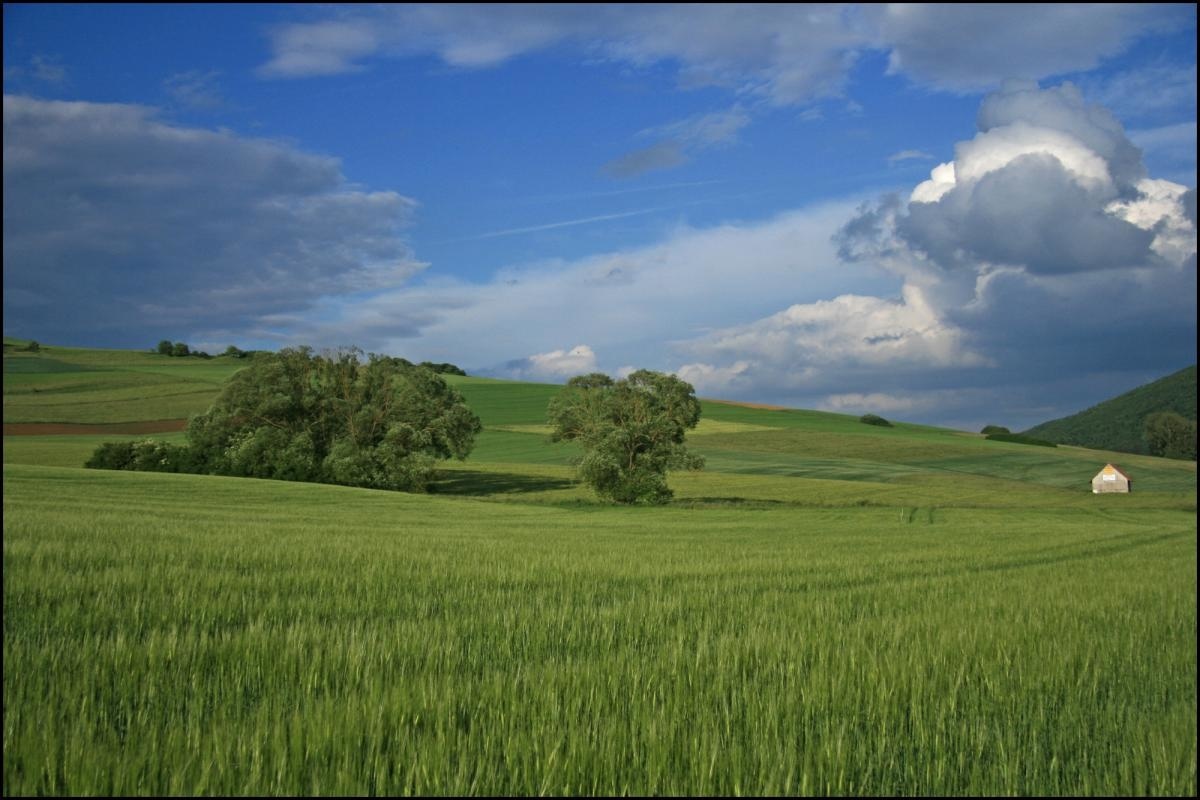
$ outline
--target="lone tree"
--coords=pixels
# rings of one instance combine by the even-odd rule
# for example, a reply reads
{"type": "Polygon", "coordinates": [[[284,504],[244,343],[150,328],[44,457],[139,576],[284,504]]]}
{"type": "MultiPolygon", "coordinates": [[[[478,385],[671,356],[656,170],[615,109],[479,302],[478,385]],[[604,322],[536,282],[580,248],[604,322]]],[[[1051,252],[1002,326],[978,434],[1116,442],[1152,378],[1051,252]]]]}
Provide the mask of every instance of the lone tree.
{"type": "Polygon", "coordinates": [[[482,425],[476,415],[466,406],[461,395],[431,371],[391,357],[372,355],[363,364],[361,351],[352,348],[327,356],[314,355],[310,348],[300,346],[251,361],[248,367],[236,373],[208,412],[192,417],[187,428],[189,458],[204,473],[331,483],[371,488],[416,491],[428,489],[437,459],[466,458],[482,425]]]}
{"type": "Polygon", "coordinates": [[[688,451],[684,444],[686,431],[695,427],[700,419],[700,405],[690,384],[674,376],[646,370],[639,370],[618,381],[598,373],[573,377],[548,406],[553,441],[578,441],[586,451],[578,468],[580,475],[601,497],[620,503],[665,504],[673,494],[666,484],[666,472],[671,469],[702,469],[704,458],[688,451]]]}

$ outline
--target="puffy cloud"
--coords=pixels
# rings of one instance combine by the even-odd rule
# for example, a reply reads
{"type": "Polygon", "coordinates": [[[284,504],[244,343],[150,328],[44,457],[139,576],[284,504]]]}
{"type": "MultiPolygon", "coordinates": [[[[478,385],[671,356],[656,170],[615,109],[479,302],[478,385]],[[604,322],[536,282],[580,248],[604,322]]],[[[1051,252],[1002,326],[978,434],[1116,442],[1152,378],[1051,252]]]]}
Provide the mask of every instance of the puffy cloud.
{"type": "Polygon", "coordinates": [[[716,395],[725,396],[749,383],[747,374],[751,366],[749,361],[741,360],[726,366],[717,366],[700,362],[684,364],[674,371],[677,376],[692,385],[696,391],[702,395],[716,393],[716,395]]]}
{"type": "Polygon", "coordinates": [[[1195,360],[1196,268],[1195,191],[1166,180],[1147,178],[1137,151],[1108,112],[1085,104],[1073,86],[1045,90],[1015,83],[985,101],[979,115],[980,135],[957,146],[955,161],[940,165],[906,199],[892,194],[861,206],[833,237],[843,261],[879,267],[902,280],[901,298],[851,295],[794,304],[783,311],[678,343],[687,372],[709,393],[834,410],[887,412],[967,427],[995,419],[1020,427],[1074,411],[1195,360]]]}
{"type": "Polygon", "coordinates": [[[783,373],[796,374],[812,366],[874,367],[913,364],[932,366],[974,365],[982,363],[981,357],[960,348],[960,334],[940,319],[919,288],[908,285],[901,300],[845,294],[834,299],[794,305],[760,321],[715,332],[688,345],[688,351],[712,354],[731,353],[754,356],[757,364],[770,363],[783,373]]]}
{"type": "Polygon", "coordinates": [[[943,266],[974,269],[983,264],[1021,266],[1030,271],[1044,273],[1073,272],[1134,266],[1143,263],[1150,254],[1153,234],[1109,212],[1062,162],[1050,155],[1022,155],[970,184],[959,184],[934,203],[912,202],[907,216],[900,219],[898,230],[907,243],[943,266]]]}
{"type": "Polygon", "coordinates": [[[722,329],[678,346],[686,355],[702,359],[680,369],[709,390],[741,395],[751,390],[759,396],[809,396],[834,387],[875,380],[880,373],[909,373],[988,365],[988,359],[966,346],[964,332],[940,317],[919,288],[908,284],[900,299],[850,295],[796,305],[753,323],[722,329]]]}
{"type": "MultiPolygon", "coordinates": [[[[889,217],[898,246],[909,248],[942,268],[973,270],[1009,266],[1040,274],[1070,273],[1142,266],[1157,256],[1186,257],[1188,231],[1177,208],[1185,187],[1146,179],[1140,153],[1108,110],[1085,103],[1079,91],[1070,84],[1043,90],[1027,84],[1012,84],[984,100],[978,116],[979,135],[955,147],[956,161],[940,165],[910,194],[908,208],[889,217]]],[[[876,210],[843,231],[843,253],[865,252],[865,238],[881,239],[876,210]]]]}
{"type": "Polygon", "coordinates": [[[123,343],[149,325],[162,327],[162,336],[203,335],[200,329],[255,328],[268,316],[310,309],[319,297],[396,286],[423,267],[413,259],[399,233],[414,203],[393,192],[368,192],[347,184],[335,159],[304,153],[281,143],[165,123],[150,108],[129,105],[42,101],[20,96],[4,96],[4,276],[6,325],[35,335],[43,329],[87,343],[123,343]]]}
{"type": "Polygon", "coordinates": [[[568,350],[558,350],[532,355],[527,358],[509,362],[503,371],[512,378],[543,380],[563,380],[577,375],[591,373],[597,371],[597,362],[595,354],[589,346],[582,344],[568,350]]]}
{"type": "MultiPolygon", "coordinates": [[[[1060,158],[1068,168],[1085,178],[1100,181],[1104,177],[1097,173],[1093,158],[1102,159],[1109,177],[1119,192],[1145,175],[1140,152],[1127,138],[1119,121],[1108,109],[1096,103],[1087,103],[1076,86],[1068,82],[1055,87],[1039,88],[1036,82],[1007,81],[1001,90],[986,96],[976,119],[981,135],[972,142],[962,145],[960,160],[986,159],[996,145],[982,140],[996,132],[1014,130],[1020,149],[1010,154],[1010,158],[1029,152],[1046,152],[1060,158]],[[1080,152],[1076,143],[1091,153],[1080,152]],[[1038,141],[1039,136],[1049,138],[1047,142],[1038,141]]],[[[981,172],[987,168],[975,166],[972,171],[981,172]]]]}
{"type": "Polygon", "coordinates": [[[1134,199],[1115,201],[1106,207],[1106,211],[1153,235],[1151,246],[1155,253],[1170,263],[1180,264],[1196,251],[1195,192],[1171,181],[1146,178],[1137,183],[1138,194],[1134,199]]]}

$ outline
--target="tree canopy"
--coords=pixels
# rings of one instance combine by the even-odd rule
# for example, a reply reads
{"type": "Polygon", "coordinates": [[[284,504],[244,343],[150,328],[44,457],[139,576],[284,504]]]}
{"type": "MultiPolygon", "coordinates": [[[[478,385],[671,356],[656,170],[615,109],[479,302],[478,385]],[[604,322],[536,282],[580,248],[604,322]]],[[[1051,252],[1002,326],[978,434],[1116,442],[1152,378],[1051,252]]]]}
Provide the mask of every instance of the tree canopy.
{"type": "Polygon", "coordinates": [[[578,441],[586,451],[579,465],[580,477],[602,497],[621,503],[665,503],[673,495],[666,483],[666,472],[672,469],[701,469],[704,462],[702,457],[689,451],[684,444],[685,432],[697,425],[702,410],[691,385],[674,376],[640,369],[620,381],[598,373],[574,377],[549,404],[548,414],[554,441],[578,441]]]}

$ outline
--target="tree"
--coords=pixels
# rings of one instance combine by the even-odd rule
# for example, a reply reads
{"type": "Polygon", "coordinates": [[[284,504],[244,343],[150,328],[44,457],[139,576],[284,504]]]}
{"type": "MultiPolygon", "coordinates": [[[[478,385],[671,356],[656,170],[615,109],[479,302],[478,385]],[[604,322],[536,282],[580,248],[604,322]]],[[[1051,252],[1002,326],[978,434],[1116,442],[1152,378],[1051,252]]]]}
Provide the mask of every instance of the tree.
{"type": "Polygon", "coordinates": [[[157,353],[161,355],[171,356],[173,353],[173,345],[171,341],[167,340],[161,340],[157,346],[157,353]]]}
{"type": "Polygon", "coordinates": [[[209,411],[190,419],[186,437],[205,473],[332,483],[372,488],[421,491],[429,486],[437,459],[466,458],[482,425],[460,394],[434,373],[390,357],[371,355],[363,364],[361,351],[349,349],[326,356],[314,355],[310,348],[300,347],[261,356],[233,376],[209,411]]]}
{"type": "Polygon", "coordinates": [[[177,357],[185,357],[189,355],[190,349],[186,343],[180,342],[175,342],[171,349],[171,355],[177,357]]]}
{"type": "Polygon", "coordinates": [[[666,483],[666,472],[672,469],[702,469],[704,458],[688,451],[684,444],[685,432],[697,425],[702,410],[691,385],[674,376],[640,369],[618,382],[598,373],[574,377],[549,404],[548,414],[554,441],[578,441],[585,451],[579,466],[580,477],[602,497],[621,503],[666,503],[673,495],[666,483]]]}
{"type": "Polygon", "coordinates": [[[1197,430],[1195,421],[1189,420],[1176,412],[1164,411],[1151,414],[1145,420],[1144,433],[1151,455],[1190,460],[1196,460],[1196,442],[1197,430]]]}
{"type": "Polygon", "coordinates": [[[426,361],[420,363],[420,366],[425,367],[439,374],[448,374],[466,377],[467,373],[459,367],[453,364],[444,362],[438,363],[426,361]]]}

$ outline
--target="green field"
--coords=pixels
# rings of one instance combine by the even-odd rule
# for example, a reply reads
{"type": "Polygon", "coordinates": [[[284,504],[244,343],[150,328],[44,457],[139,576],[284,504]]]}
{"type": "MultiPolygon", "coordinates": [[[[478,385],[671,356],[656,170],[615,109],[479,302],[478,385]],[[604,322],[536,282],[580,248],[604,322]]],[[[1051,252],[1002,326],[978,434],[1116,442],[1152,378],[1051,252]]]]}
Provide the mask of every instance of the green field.
{"type": "Polygon", "coordinates": [[[243,366],[243,361],[225,357],[210,359],[166,357],[157,353],[43,346],[37,354],[10,349],[5,339],[3,415],[4,423],[116,423],[185,418],[191,413],[205,410],[218,394],[225,380],[243,366]]]}
{"type": "MultiPolygon", "coordinates": [[[[1027,447],[924,426],[870,427],[842,414],[755,409],[709,401],[690,445],[709,461],[704,472],[673,475],[675,502],[661,509],[602,505],[572,479],[573,445],[548,443],[544,407],[558,387],[467,378],[452,379],[486,424],[470,460],[448,463],[431,496],[257,480],[80,469],[97,444],[121,436],[6,436],[4,450],[4,794],[483,794],[1196,795],[1196,464],[1072,448],[1027,447]],[[1135,481],[1130,495],[1091,495],[1090,478],[1107,461],[1116,461],[1135,481]]],[[[165,408],[201,411],[237,364],[50,347],[37,354],[5,354],[5,421],[106,422],[170,419],[165,408]],[[34,393],[63,415],[38,420],[34,393]]]]}

